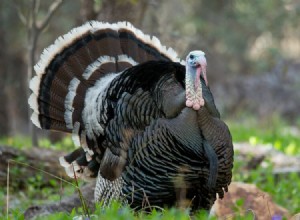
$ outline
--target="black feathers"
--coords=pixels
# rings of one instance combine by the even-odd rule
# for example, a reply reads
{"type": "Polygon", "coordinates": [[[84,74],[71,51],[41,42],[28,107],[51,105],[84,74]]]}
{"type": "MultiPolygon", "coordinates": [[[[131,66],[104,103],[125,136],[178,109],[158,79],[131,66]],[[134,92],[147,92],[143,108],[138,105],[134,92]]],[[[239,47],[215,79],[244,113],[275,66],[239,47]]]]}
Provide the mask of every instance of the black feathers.
{"type": "Polygon", "coordinates": [[[95,200],[103,199],[107,205],[112,199],[124,199],[134,207],[142,207],[146,196],[151,205],[166,206],[176,205],[179,193],[184,189],[186,199],[191,200],[193,209],[210,209],[218,194],[222,198],[230,183],[233,158],[233,146],[228,128],[221,120],[211,92],[202,78],[203,95],[206,105],[197,111],[186,107],[185,88],[185,67],[172,49],[162,46],[157,38],[148,36],[128,23],[111,24],[96,22],[90,22],[61,37],[52,45],[44,51],[40,61],[35,67],[37,75],[32,79],[30,86],[32,94],[28,102],[33,110],[32,120],[38,127],[72,133],[75,144],[81,147],[59,160],[71,178],[75,175],[86,180],[96,178],[95,200]]]}

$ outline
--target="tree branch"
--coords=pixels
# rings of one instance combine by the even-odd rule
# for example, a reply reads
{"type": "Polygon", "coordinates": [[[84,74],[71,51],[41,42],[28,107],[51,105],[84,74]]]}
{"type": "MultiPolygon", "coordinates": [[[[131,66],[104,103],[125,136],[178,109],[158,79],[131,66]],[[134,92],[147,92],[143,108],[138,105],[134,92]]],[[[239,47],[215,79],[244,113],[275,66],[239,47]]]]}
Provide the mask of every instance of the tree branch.
{"type": "Polygon", "coordinates": [[[48,13],[42,22],[38,25],[36,25],[39,32],[45,29],[45,28],[49,22],[54,13],[62,4],[64,0],[57,0],[55,1],[51,4],[49,8],[48,13]]]}
{"type": "MultiPolygon", "coordinates": [[[[30,34],[31,35],[35,35],[36,27],[36,16],[35,12],[36,8],[37,0],[32,0],[31,3],[31,9],[29,11],[29,19],[28,17],[29,22],[29,26],[28,30],[30,34]]],[[[30,35],[29,38],[31,38],[30,35]]]]}
{"type": "Polygon", "coordinates": [[[27,20],[24,14],[22,13],[21,8],[15,1],[12,1],[12,4],[13,6],[16,10],[19,18],[21,22],[25,27],[27,23],[27,20]]]}
{"type": "Polygon", "coordinates": [[[34,10],[35,17],[36,17],[39,11],[40,7],[40,0],[38,0],[36,3],[34,10]]]}

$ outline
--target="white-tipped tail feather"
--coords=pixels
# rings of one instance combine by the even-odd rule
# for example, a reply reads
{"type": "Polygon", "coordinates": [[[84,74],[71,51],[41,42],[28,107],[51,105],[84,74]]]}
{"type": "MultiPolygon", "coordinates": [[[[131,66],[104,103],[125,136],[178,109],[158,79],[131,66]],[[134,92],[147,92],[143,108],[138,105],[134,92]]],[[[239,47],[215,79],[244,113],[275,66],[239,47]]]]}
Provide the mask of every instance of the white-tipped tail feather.
{"type": "MultiPolygon", "coordinates": [[[[73,163],[68,163],[65,159],[64,157],[60,157],[59,160],[60,165],[63,167],[64,167],[66,174],[71,178],[75,178],[75,174],[77,179],[78,178],[82,179],[86,181],[90,181],[94,178],[91,178],[91,175],[92,173],[87,167],[81,166],[75,161],[71,162],[73,163]]],[[[91,156],[86,156],[89,157],[91,156]]],[[[88,155],[87,153],[86,155],[88,155]]]]}
{"type": "Polygon", "coordinates": [[[128,30],[135,34],[137,38],[149,45],[153,46],[159,51],[170,59],[175,62],[180,62],[181,60],[176,53],[172,48],[168,48],[162,45],[160,41],[157,37],[144,34],[142,31],[134,27],[131,23],[127,22],[119,22],[114,24],[106,23],[95,21],[90,21],[79,27],[76,27],[66,34],[58,38],[54,43],[44,50],[41,56],[40,61],[34,66],[35,72],[36,70],[37,75],[41,75],[45,73],[45,69],[49,64],[51,60],[65,48],[75,41],[73,40],[76,39],[88,32],[92,33],[98,31],[96,30],[111,29],[117,31],[124,29],[128,30]]]}
{"type": "Polygon", "coordinates": [[[41,125],[39,121],[38,114],[35,112],[33,112],[31,116],[31,120],[33,124],[39,128],[41,128],[41,125]]]}
{"type": "Polygon", "coordinates": [[[68,163],[64,157],[59,158],[61,165],[65,168],[68,175],[74,178],[74,169],[78,177],[87,179],[97,169],[92,166],[94,161],[101,162],[98,156],[103,154],[101,146],[98,147],[98,139],[104,132],[108,117],[106,110],[109,104],[103,100],[113,80],[120,76],[125,69],[143,62],[154,60],[161,60],[179,62],[181,61],[173,49],[163,46],[158,38],[147,35],[127,22],[120,22],[112,24],[95,21],[90,21],[79,27],[73,29],[66,34],[57,38],[53,44],[43,50],[39,62],[33,67],[37,75],[31,79],[29,87],[33,91],[28,101],[33,113],[31,117],[33,124],[40,128],[50,129],[72,133],[72,138],[76,146],[80,146],[84,149],[86,161],[91,163],[92,171],[84,166],[80,166],[82,162],[77,163],[75,157],[73,162],[68,163]]]}
{"type": "Polygon", "coordinates": [[[38,105],[37,97],[36,94],[32,93],[29,98],[28,101],[28,103],[31,109],[37,114],[39,114],[38,105]]]}
{"type": "Polygon", "coordinates": [[[79,147],[81,146],[79,134],[80,124],[79,122],[75,122],[72,134],[72,139],[74,143],[75,146],[79,147]]]}
{"type": "Polygon", "coordinates": [[[97,81],[93,87],[89,88],[86,95],[84,107],[82,116],[85,123],[85,129],[87,133],[87,136],[92,139],[95,140],[95,134],[96,136],[102,134],[103,134],[104,129],[101,125],[99,119],[98,121],[98,117],[100,117],[101,113],[102,102],[96,100],[101,100],[103,96],[104,92],[115,77],[116,77],[120,74],[116,74],[112,73],[113,74],[109,74],[97,81]],[[100,99],[98,96],[102,96],[100,99]]]}
{"type": "Polygon", "coordinates": [[[72,129],[73,129],[73,122],[72,115],[74,110],[73,103],[74,99],[76,95],[76,90],[77,90],[79,83],[80,85],[80,80],[75,77],[71,80],[71,81],[68,88],[68,92],[66,97],[65,100],[65,110],[64,119],[66,123],[67,128],[72,129]]]}
{"type": "Polygon", "coordinates": [[[124,54],[123,55],[119,55],[118,57],[118,61],[121,62],[125,62],[129,63],[133,66],[137,65],[138,64],[133,58],[128,56],[129,55],[124,54]]]}
{"type": "Polygon", "coordinates": [[[85,70],[83,74],[83,79],[84,77],[87,81],[93,73],[97,70],[100,69],[101,65],[108,63],[115,63],[116,61],[117,60],[113,57],[107,56],[102,56],[100,57],[88,66],[85,70]]]}

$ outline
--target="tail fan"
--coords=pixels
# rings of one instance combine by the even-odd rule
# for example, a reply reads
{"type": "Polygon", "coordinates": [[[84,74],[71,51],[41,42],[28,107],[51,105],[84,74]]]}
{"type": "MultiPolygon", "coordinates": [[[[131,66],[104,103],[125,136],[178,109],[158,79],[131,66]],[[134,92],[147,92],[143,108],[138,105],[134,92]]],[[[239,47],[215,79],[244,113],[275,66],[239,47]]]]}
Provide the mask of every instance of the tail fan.
{"type": "MultiPolygon", "coordinates": [[[[60,131],[71,132],[76,121],[83,123],[82,115],[85,105],[85,100],[89,97],[89,93],[102,93],[112,79],[127,68],[150,60],[159,60],[180,61],[173,49],[162,46],[158,39],[144,34],[127,22],[121,22],[113,24],[91,21],[79,27],[75,28],[68,33],[60,37],[50,46],[44,50],[39,61],[35,66],[36,76],[30,81],[30,88],[32,91],[29,101],[30,106],[34,111],[31,119],[36,126],[45,129],[58,130],[60,131]],[[93,88],[97,83],[97,89],[93,88]]],[[[88,100],[89,104],[94,105],[95,100],[88,100]]]]}
{"type": "Polygon", "coordinates": [[[82,145],[82,138],[86,142],[84,151],[79,150],[61,159],[61,163],[72,177],[71,163],[77,173],[82,173],[85,167],[91,167],[92,173],[89,174],[90,177],[95,177],[99,168],[99,162],[103,153],[100,149],[97,142],[97,137],[103,134],[104,126],[101,122],[107,115],[99,113],[105,104],[102,99],[112,80],[118,76],[126,69],[141,63],[152,60],[161,60],[179,62],[180,61],[173,49],[164,47],[158,39],[144,34],[127,22],[121,22],[112,24],[92,21],[73,29],[68,33],[60,37],[50,46],[43,51],[39,61],[34,68],[37,75],[30,81],[30,87],[32,93],[28,101],[33,113],[31,119],[34,124],[38,127],[44,129],[56,130],[75,134],[75,137],[77,145],[82,145]]]}

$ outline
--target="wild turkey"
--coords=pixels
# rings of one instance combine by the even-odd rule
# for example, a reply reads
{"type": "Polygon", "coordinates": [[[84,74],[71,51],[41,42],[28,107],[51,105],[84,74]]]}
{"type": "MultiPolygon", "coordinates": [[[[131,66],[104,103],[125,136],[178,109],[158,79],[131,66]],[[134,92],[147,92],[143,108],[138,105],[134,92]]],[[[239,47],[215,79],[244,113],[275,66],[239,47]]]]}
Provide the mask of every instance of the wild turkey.
{"type": "Polygon", "coordinates": [[[161,45],[158,39],[144,34],[129,23],[121,22],[112,24],[91,21],[58,38],[54,44],[44,50],[39,61],[35,67],[36,75],[30,82],[31,95],[29,99],[29,105],[33,109],[32,122],[39,128],[73,133],[73,141],[79,148],[68,155],[59,159],[69,176],[74,178],[73,167],[77,177],[87,180],[97,178],[95,193],[95,200],[109,204],[112,199],[123,199],[134,207],[142,207],[146,198],[150,205],[162,207],[176,205],[183,192],[185,199],[191,200],[191,209],[210,209],[217,195],[222,199],[232,178],[233,156],[233,147],[230,133],[224,122],[220,120],[220,115],[215,105],[213,96],[207,84],[205,54],[201,51],[193,51],[186,57],[186,63],[178,58],[174,50],[161,45]]]}

